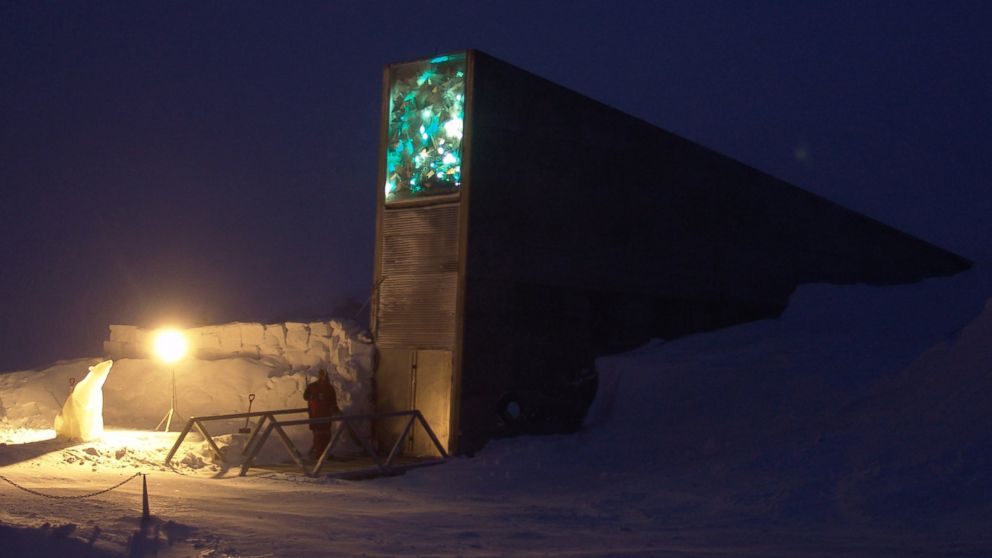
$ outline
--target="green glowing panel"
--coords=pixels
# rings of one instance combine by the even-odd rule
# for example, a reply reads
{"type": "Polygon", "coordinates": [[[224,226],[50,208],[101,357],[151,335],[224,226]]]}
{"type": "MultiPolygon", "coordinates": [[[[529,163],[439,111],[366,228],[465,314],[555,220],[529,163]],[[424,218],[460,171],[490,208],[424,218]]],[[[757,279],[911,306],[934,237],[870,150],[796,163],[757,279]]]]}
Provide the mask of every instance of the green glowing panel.
{"type": "Polygon", "coordinates": [[[390,72],[385,194],[385,203],[459,193],[461,184],[462,142],[464,110],[466,60],[464,52],[396,66],[390,72]]]}

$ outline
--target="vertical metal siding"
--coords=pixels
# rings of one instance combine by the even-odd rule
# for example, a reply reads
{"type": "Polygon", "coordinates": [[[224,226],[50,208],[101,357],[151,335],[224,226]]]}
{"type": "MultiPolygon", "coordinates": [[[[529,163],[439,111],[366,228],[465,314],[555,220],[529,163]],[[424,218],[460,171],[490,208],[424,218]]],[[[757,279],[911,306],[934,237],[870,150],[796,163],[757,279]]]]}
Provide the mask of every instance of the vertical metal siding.
{"type": "Polygon", "coordinates": [[[455,313],[456,309],[459,207],[457,203],[396,209],[383,209],[381,257],[381,282],[378,293],[377,345],[388,347],[453,348],[455,340],[455,313]]]}

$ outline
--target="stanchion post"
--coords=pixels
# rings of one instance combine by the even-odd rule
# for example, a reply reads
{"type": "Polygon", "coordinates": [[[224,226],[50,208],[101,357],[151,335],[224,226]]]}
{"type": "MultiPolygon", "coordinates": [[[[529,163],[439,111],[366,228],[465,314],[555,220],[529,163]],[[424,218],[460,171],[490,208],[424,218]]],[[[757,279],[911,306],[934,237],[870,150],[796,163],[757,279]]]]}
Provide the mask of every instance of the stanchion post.
{"type": "Polygon", "coordinates": [[[143,481],[142,500],[142,521],[146,522],[150,520],[149,502],[147,488],[147,474],[142,474],[143,481]]]}

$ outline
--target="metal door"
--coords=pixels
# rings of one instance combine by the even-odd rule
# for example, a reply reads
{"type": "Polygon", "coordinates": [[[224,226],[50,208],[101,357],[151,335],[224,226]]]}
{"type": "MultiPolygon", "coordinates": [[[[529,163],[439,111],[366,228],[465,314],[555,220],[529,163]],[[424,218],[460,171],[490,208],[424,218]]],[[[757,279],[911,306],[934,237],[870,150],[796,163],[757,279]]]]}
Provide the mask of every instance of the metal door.
{"type": "MultiPolygon", "coordinates": [[[[379,348],[375,378],[376,402],[377,411],[383,413],[410,410],[412,406],[412,391],[413,379],[411,375],[414,353],[407,349],[397,349],[379,348]]],[[[387,450],[392,447],[396,440],[401,435],[404,425],[404,419],[381,419],[374,424],[376,438],[380,449],[387,450]]],[[[400,447],[405,450],[408,443],[400,447]]]]}
{"type": "MultiPolygon", "coordinates": [[[[451,399],[452,383],[452,352],[445,350],[419,350],[415,352],[414,369],[414,407],[420,411],[445,451],[449,449],[451,399]]],[[[417,423],[413,433],[412,449],[413,455],[436,455],[436,448],[423,427],[417,423]]]]}
{"type": "MultiPolygon", "coordinates": [[[[419,409],[445,450],[449,450],[451,393],[452,387],[452,352],[447,350],[421,350],[380,348],[376,376],[377,408],[379,412],[387,412],[419,409]]],[[[434,456],[437,452],[426,431],[417,423],[400,446],[406,455],[423,456],[434,456]]],[[[406,422],[405,418],[383,419],[376,424],[376,436],[380,448],[389,450],[402,433],[406,422]]]]}

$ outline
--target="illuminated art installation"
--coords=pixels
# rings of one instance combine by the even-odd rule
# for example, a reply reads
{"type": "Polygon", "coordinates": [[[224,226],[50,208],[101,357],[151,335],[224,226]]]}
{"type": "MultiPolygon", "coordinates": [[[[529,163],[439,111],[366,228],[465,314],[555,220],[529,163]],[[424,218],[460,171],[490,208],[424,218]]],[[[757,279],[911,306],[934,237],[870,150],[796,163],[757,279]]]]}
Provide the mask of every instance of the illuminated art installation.
{"type": "Polygon", "coordinates": [[[465,92],[465,53],[460,53],[397,66],[392,69],[389,91],[388,133],[386,151],[386,181],[384,187],[386,203],[425,197],[457,193],[461,186],[462,143],[465,92]]]}
{"type": "Polygon", "coordinates": [[[107,360],[90,367],[87,375],[75,385],[54,421],[54,429],[58,438],[73,441],[85,442],[100,438],[103,433],[103,394],[102,389],[114,361],[107,360]]]}

